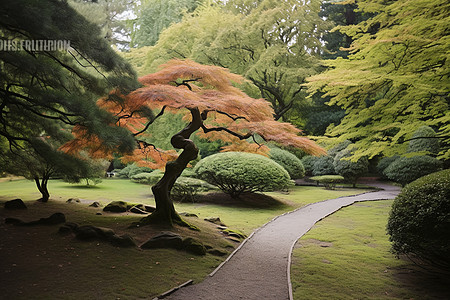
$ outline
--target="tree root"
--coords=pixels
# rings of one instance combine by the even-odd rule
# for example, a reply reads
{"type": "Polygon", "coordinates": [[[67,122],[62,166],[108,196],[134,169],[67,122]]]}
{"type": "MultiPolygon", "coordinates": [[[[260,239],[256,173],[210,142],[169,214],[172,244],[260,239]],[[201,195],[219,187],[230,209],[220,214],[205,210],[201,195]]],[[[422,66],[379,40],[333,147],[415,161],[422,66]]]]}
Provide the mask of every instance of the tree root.
{"type": "Polygon", "coordinates": [[[196,226],[187,222],[179,216],[176,212],[172,214],[171,218],[167,218],[167,216],[156,211],[150,215],[143,218],[140,221],[132,223],[128,228],[135,228],[148,225],[159,225],[164,226],[171,227],[175,224],[182,227],[186,227],[192,230],[197,231],[201,230],[196,226]]]}

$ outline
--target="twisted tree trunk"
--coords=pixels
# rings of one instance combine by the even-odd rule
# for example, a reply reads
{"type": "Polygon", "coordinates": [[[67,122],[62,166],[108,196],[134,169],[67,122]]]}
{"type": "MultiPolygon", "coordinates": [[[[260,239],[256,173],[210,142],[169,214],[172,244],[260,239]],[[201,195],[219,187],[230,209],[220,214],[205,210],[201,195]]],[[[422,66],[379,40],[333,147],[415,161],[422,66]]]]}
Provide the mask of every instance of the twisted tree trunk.
{"type": "Polygon", "coordinates": [[[191,139],[189,139],[190,135],[202,127],[203,121],[201,115],[198,109],[191,109],[192,122],[182,130],[176,134],[171,139],[171,143],[174,148],[179,149],[183,149],[183,151],[175,161],[167,162],[164,175],[158,183],[152,187],[152,190],[155,198],[156,206],[156,211],[144,218],[139,223],[140,225],[153,224],[160,224],[172,226],[175,223],[180,225],[192,227],[183,220],[182,219],[175,210],[172,200],[170,196],[170,192],[174,184],[183,171],[187,166],[189,162],[197,158],[198,153],[198,149],[191,139]]]}

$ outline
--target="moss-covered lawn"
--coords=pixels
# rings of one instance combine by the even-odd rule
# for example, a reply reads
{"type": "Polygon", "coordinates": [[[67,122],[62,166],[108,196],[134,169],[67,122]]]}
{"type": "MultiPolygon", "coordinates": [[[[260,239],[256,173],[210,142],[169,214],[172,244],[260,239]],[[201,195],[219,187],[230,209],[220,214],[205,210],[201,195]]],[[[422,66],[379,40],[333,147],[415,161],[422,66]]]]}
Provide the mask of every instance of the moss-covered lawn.
{"type": "Polygon", "coordinates": [[[298,241],[294,250],[291,272],[291,277],[294,293],[294,299],[447,299],[450,294],[449,283],[443,283],[438,279],[424,272],[408,260],[396,259],[390,251],[390,243],[386,234],[386,225],[392,201],[379,201],[358,203],[341,210],[319,222],[305,235],[298,241]]]}
{"type": "MultiPolygon", "coordinates": [[[[199,282],[226,258],[208,254],[202,257],[175,250],[141,250],[137,248],[116,248],[105,242],[82,242],[75,239],[72,235],[62,236],[57,233],[59,226],[18,227],[4,224],[4,217],[14,217],[29,221],[49,216],[55,212],[63,212],[69,221],[83,225],[88,224],[112,228],[119,234],[127,233],[132,235],[138,243],[142,243],[157,233],[168,229],[147,226],[135,229],[126,228],[133,222],[138,220],[142,216],[129,213],[116,214],[102,212],[102,208],[89,207],[89,202],[98,201],[104,205],[114,200],[119,200],[154,205],[149,186],[137,184],[128,180],[106,179],[100,184],[96,186],[71,185],[60,181],[51,181],[49,186],[52,199],[46,204],[34,201],[40,197],[33,182],[24,180],[6,181],[0,182],[0,202],[21,197],[29,207],[24,211],[8,211],[0,204],[0,267],[2,282],[0,286],[0,295],[6,299],[148,299],[190,279],[199,282]],[[81,203],[66,203],[68,198],[79,198],[81,203]]],[[[315,187],[294,187],[290,193],[269,193],[265,196],[246,197],[243,202],[234,201],[221,194],[211,194],[202,198],[200,203],[176,204],[177,210],[198,214],[199,218],[185,217],[188,221],[201,228],[200,232],[177,227],[170,230],[184,236],[196,237],[211,247],[231,253],[238,244],[225,238],[212,223],[202,220],[206,217],[219,217],[229,228],[249,234],[255,229],[278,215],[309,203],[363,192],[363,190],[341,190],[331,191],[315,187]]]]}

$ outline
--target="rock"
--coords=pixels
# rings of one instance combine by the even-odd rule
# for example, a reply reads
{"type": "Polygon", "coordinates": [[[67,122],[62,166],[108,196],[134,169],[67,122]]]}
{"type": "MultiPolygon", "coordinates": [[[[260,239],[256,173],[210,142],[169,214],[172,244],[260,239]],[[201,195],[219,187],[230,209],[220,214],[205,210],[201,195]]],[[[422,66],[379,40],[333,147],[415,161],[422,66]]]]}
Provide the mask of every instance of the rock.
{"type": "Polygon", "coordinates": [[[225,229],[223,230],[221,230],[221,232],[231,237],[233,237],[241,239],[245,239],[247,236],[241,232],[237,230],[225,229]]]}
{"type": "Polygon", "coordinates": [[[222,231],[226,230],[228,227],[224,226],[217,226],[217,230],[218,229],[222,231]]]}
{"type": "MultiPolygon", "coordinates": [[[[65,215],[62,213],[55,213],[50,216],[51,217],[46,218],[42,218],[38,221],[38,224],[43,225],[55,225],[63,223],[67,222],[66,221],[65,215]]],[[[32,223],[31,221],[30,223],[32,223]]]]}
{"type": "Polygon", "coordinates": [[[12,200],[5,202],[4,207],[6,209],[27,209],[27,207],[24,202],[20,199],[15,199],[13,200],[12,200]]]}
{"type": "Polygon", "coordinates": [[[111,229],[109,228],[97,227],[90,225],[85,225],[77,228],[76,233],[76,238],[83,240],[97,239],[108,240],[113,236],[115,235],[115,232],[111,229]]]}
{"type": "Polygon", "coordinates": [[[130,235],[126,234],[121,236],[115,235],[113,235],[109,240],[112,245],[119,247],[134,247],[136,246],[136,242],[135,241],[130,235]]]}
{"type": "Polygon", "coordinates": [[[226,225],[222,223],[219,217],[211,217],[209,218],[205,218],[204,220],[221,226],[226,226],[226,225]]]}
{"type": "Polygon", "coordinates": [[[67,222],[59,228],[58,232],[61,234],[68,234],[74,232],[78,229],[78,224],[70,222],[67,222]]]}
{"type": "Polygon", "coordinates": [[[102,215],[102,213],[101,212],[97,212],[96,215],[102,215]]]}
{"type": "Polygon", "coordinates": [[[227,239],[234,242],[239,243],[241,242],[241,240],[233,237],[228,237],[225,239],[227,239]]]}
{"type": "Polygon", "coordinates": [[[183,245],[183,250],[184,250],[189,253],[191,253],[197,255],[206,255],[206,249],[204,245],[199,241],[195,239],[188,237],[189,238],[185,238],[182,243],[183,245]]]}
{"type": "Polygon", "coordinates": [[[95,208],[101,207],[101,204],[98,202],[94,202],[88,206],[93,207],[97,207],[95,208]]]}
{"type": "Polygon", "coordinates": [[[76,198],[70,198],[65,202],[68,203],[80,203],[80,199],[76,198]]]}
{"type": "MultiPolygon", "coordinates": [[[[139,208],[139,206],[133,206],[129,211],[133,213],[140,214],[148,214],[148,212],[139,208]]],[[[141,208],[142,206],[145,210],[145,206],[144,208],[142,204],[141,208]]]]}
{"type": "Polygon", "coordinates": [[[143,244],[142,243],[141,248],[146,249],[164,248],[168,248],[181,249],[183,246],[183,242],[182,237],[172,232],[162,232],[157,235],[153,237],[149,240],[143,244]]]}
{"type": "Polygon", "coordinates": [[[103,211],[116,212],[126,212],[128,204],[126,202],[122,201],[114,201],[110,203],[103,209],[103,211]]]}
{"type": "Polygon", "coordinates": [[[187,217],[194,217],[198,218],[198,215],[192,213],[182,212],[183,213],[179,213],[179,215],[187,217]]]}
{"type": "Polygon", "coordinates": [[[224,256],[228,254],[228,252],[217,249],[211,249],[207,251],[209,253],[215,256],[224,256]]]}
{"type": "Polygon", "coordinates": [[[25,222],[19,219],[15,218],[5,218],[5,224],[20,225],[24,224],[25,222]]]}

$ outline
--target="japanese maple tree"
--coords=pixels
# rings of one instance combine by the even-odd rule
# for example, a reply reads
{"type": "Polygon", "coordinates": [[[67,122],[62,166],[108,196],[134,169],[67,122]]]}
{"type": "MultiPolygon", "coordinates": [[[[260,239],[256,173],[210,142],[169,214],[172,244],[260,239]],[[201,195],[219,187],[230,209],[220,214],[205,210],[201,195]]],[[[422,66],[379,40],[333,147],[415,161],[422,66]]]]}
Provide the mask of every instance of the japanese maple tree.
{"type": "MultiPolygon", "coordinates": [[[[233,74],[221,67],[203,65],[187,60],[171,60],[157,72],[139,78],[142,87],[125,96],[114,90],[108,97],[99,100],[97,104],[116,115],[116,123],[109,125],[127,128],[135,137],[137,146],[133,153],[128,153],[122,158],[126,161],[135,161],[153,168],[161,168],[165,163],[165,172],[163,177],[152,189],[156,204],[156,211],[151,215],[141,220],[142,224],[152,223],[185,224],[175,210],[170,197],[170,192],[176,180],[191,161],[197,158],[198,149],[190,138],[193,133],[197,132],[206,138],[213,140],[219,139],[228,142],[230,146],[225,147],[223,151],[239,151],[261,152],[268,151],[266,146],[256,143],[247,143],[248,139],[257,135],[265,141],[274,141],[283,145],[294,146],[314,155],[324,154],[324,150],[308,138],[299,135],[301,131],[291,124],[278,122],[273,119],[274,112],[269,103],[263,99],[253,99],[232,85],[243,80],[241,76],[233,74]],[[147,130],[155,120],[166,112],[184,112],[189,122],[187,126],[171,137],[171,143],[174,148],[183,150],[179,155],[174,151],[163,151],[145,141],[147,130]]],[[[64,149],[69,152],[89,148],[92,154],[99,156],[107,154],[111,155],[116,149],[107,148],[99,138],[88,134],[87,128],[77,127],[74,132],[76,139],[65,145],[64,149]]]]}

